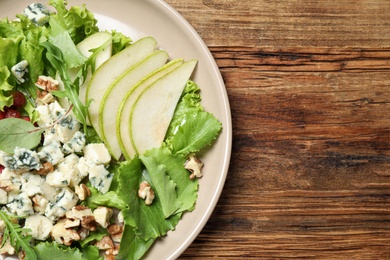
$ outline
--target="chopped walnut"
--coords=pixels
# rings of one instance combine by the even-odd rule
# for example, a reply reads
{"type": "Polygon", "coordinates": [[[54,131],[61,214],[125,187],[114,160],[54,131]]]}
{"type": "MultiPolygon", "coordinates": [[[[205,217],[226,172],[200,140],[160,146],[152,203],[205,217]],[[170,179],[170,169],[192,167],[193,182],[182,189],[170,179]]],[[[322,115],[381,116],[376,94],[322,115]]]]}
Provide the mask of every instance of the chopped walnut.
{"type": "Polygon", "coordinates": [[[84,200],[89,196],[91,195],[91,192],[89,188],[84,184],[80,184],[80,185],[75,187],[75,193],[78,195],[79,199],[83,201],[84,200]]]}
{"type": "Polygon", "coordinates": [[[95,220],[94,216],[83,216],[81,220],[81,225],[82,227],[87,229],[91,231],[95,231],[97,227],[97,224],[95,220]]]}
{"type": "Polygon", "coordinates": [[[114,243],[110,236],[104,236],[102,239],[94,244],[97,247],[101,250],[114,249],[115,247],[114,243]]]}
{"type": "Polygon", "coordinates": [[[85,228],[91,231],[95,231],[97,225],[91,209],[85,206],[81,205],[76,205],[78,206],[75,206],[70,210],[66,212],[66,218],[71,220],[78,219],[80,220],[80,223],[81,227],[85,228]]]}
{"type": "Polygon", "coordinates": [[[144,181],[142,182],[141,182],[139,187],[138,194],[139,197],[145,200],[145,204],[148,205],[150,205],[153,201],[155,197],[154,191],[153,190],[149,183],[145,181],[144,181]]]}
{"type": "Polygon", "coordinates": [[[37,90],[37,96],[36,100],[37,104],[41,105],[48,104],[49,104],[55,101],[55,99],[53,95],[47,91],[45,90],[39,91],[41,90],[37,90]]]}
{"type": "Polygon", "coordinates": [[[119,245],[115,245],[115,248],[106,250],[105,253],[105,259],[108,260],[114,260],[117,255],[118,255],[119,249],[119,245]]]}
{"type": "Polygon", "coordinates": [[[203,162],[197,158],[195,154],[191,154],[187,160],[184,165],[184,168],[190,171],[191,172],[190,179],[200,178],[203,176],[201,172],[201,170],[203,166],[203,162]]]}
{"type": "Polygon", "coordinates": [[[50,162],[46,162],[42,164],[42,168],[41,169],[37,171],[37,174],[44,176],[46,176],[46,175],[54,170],[53,166],[50,162]]]}
{"type": "Polygon", "coordinates": [[[36,83],[35,84],[37,87],[48,92],[55,91],[59,89],[59,82],[51,77],[50,76],[46,76],[40,75],[42,76],[39,76],[36,83]]]}
{"type": "Polygon", "coordinates": [[[0,179],[0,189],[2,189],[6,191],[7,192],[18,190],[19,190],[19,186],[15,184],[10,180],[6,179],[2,179],[1,181],[0,179]]]}
{"type": "Polygon", "coordinates": [[[34,211],[43,214],[45,211],[46,207],[48,203],[48,200],[44,197],[38,194],[32,198],[33,206],[34,211]]]}
{"type": "Polygon", "coordinates": [[[51,236],[57,243],[62,244],[69,246],[71,245],[73,241],[79,241],[81,238],[80,234],[75,230],[65,228],[65,223],[66,221],[67,220],[63,219],[59,221],[52,227],[51,232],[51,236]]]}
{"type": "Polygon", "coordinates": [[[124,230],[124,226],[113,224],[112,224],[107,227],[107,230],[114,242],[120,243],[124,230]]]}
{"type": "MultiPolygon", "coordinates": [[[[0,249],[0,255],[13,255],[15,254],[15,250],[12,246],[8,238],[0,249]]],[[[3,235],[1,235],[0,238],[0,246],[3,242],[3,235]]]]}
{"type": "Polygon", "coordinates": [[[81,220],[79,219],[66,219],[64,225],[65,228],[74,228],[80,226],[81,220]]]}

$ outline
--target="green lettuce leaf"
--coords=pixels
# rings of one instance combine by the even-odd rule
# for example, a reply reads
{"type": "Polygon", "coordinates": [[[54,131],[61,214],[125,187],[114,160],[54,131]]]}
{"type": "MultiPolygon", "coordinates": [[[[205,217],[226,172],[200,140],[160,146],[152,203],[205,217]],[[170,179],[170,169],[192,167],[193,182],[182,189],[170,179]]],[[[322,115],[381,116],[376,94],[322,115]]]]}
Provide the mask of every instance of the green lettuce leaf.
{"type": "Polygon", "coordinates": [[[13,88],[13,86],[9,84],[8,79],[9,81],[10,76],[10,72],[6,66],[2,66],[4,67],[0,67],[0,110],[4,112],[4,107],[8,107],[12,105],[13,104],[13,100],[12,96],[10,92],[13,88]]]}
{"type": "Polygon", "coordinates": [[[119,52],[126,48],[132,41],[129,37],[126,36],[121,33],[116,31],[112,31],[112,55],[114,55],[119,52]]]}
{"type": "MultiPolygon", "coordinates": [[[[164,165],[166,172],[171,180],[177,185],[175,191],[178,201],[180,201],[180,206],[175,213],[187,211],[192,211],[195,207],[195,203],[197,199],[198,181],[197,179],[191,180],[189,177],[189,172],[183,167],[187,158],[179,154],[174,156],[167,147],[162,147],[157,149],[153,149],[147,152],[142,158],[146,157],[154,161],[156,165],[164,165]]],[[[148,168],[149,172],[153,170],[148,168]]]]}
{"type": "Polygon", "coordinates": [[[58,20],[51,17],[49,21],[51,28],[49,38],[49,42],[53,45],[57,47],[62,52],[62,56],[67,65],[68,68],[76,68],[82,65],[88,59],[83,56],[76,46],[68,32],[60,23],[58,20]]]}
{"type": "Polygon", "coordinates": [[[187,155],[190,153],[197,152],[206,146],[211,144],[213,140],[217,137],[220,131],[222,126],[220,122],[211,114],[207,112],[197,112],[193,113],[188,113],[185,120],[183,124],[177,127],[176,132],[167,142],[168,145],[174,154],[180,154],[187,155]]]}
{"type": "Polygon", "coordinates": [[[165,218],[167,218],[176,212],[181,206],[181,204],[177,197],[176,190],[176,183],[172,181],[168,174],[166,165],[159,163],[158,158],[146,154],[139,157],[143,163],[148,171],[150,175],[151,182],[149,182],[153,189],[160,201],[163,213],[165,218]]]}
{"type": "Polygon", "coordinates": [[[133,230],[134,229],[130,226],[126,225],[125,226],[121,242],[120,243],[120,249],[116,258],[116,260],[127,260],[140,259],[148,250],[154,242],[155,240],[156,239],[152,238],[146,241],[141,239],[137,237],[133,230]]]}
{"type": "Polygon", "coordinates": [[[79,260],[98,259],[104,259],[99,255],[99,251],[96,247],[92,246],[84,247],[81,252],[78,248],[73,248],[60,245],[55,242],[42,242],[35,246],[35,251],[38,257],[37,259],[40,260],[53,259],[53,256],[57,260],[70,260],[68,259],[76,260],[81,259],[79,260]]]}
{"type": "Polygon", "coordinates": [[[165,218],[162,208],[161,202],[158,196],[156,196],[152,204],[148,206],[138,195],[139,184],[144,180],[150,181],[149,173],[145,170],[142,171],[142,162],[137,158],[134,159],[123,163],[119,170],[119,174],[126,185],[121,190],[126,186],[126,193],[128,204],[131,207],[122,211],[125,223],[126,224],[134,228],[134,231],[137,237],[146,241],[150,239],[165,235],[169,230],[173,230],[181,218],[179,213],[168,218],[165,218]]]}
{"type": "Polygon", "coordinates": [[[61,25],[68,33],[74,43],[76,44],[80,42],[87,37],[99,31],[99,29],[96,24],[97,24],[97,20],[95,18],[93,13],[87,9],[85,5],[79,6],[73,6],[68,10],[66,7],[67,1],[59,0],[49,0],[48,4],[53,6],[56,9],[57,13],[50,16],[57,20],[61,25]]]}

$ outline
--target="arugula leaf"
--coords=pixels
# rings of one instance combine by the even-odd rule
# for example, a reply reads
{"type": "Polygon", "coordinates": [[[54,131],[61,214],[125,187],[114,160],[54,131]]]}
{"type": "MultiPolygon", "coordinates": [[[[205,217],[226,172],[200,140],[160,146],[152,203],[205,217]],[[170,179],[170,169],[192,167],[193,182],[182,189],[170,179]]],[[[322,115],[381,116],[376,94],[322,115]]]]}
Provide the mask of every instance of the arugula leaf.
{"type": "Polygon", "coordinates": [[[87,107],[80,101],[78,93],[79,91],[79,86],[74,84],[71,80],[69,74],[69,69],[63,57],[62,51],[58,47],[54,45],[49,42],[45,42],[40,45],[45,47],[47,51],[46,56],[47,59],[50,63],[54,73],[54,71],[58,72],[63,82],[65,87],[65,91],[52,91],[51,93],[59,97],[66,97],[70,100],[73,105],[73,112],[78,121],[80,121],[84,126],[84,130],[86,129],[86,125],[87,107]]]}
{"type": "Polygon", "coordinates": [[[31,248],[30,243],[32,241],[32,237],[30,236],[25,236],[26,232],[28,229],[21,228],[21,226],[12,222],[11,217],[6,213],[0,210],[0,219],[4,220],[5,225],[5,229],[3,232],[3,243],[4,245],[5,241],[9,239],[10,243],[15,249],[17,252],[21,249],[22,250],[26,253],[26,259],[30,260],[34,260],[38,258],[34,250],[31,248]]]}
{"type": "Polygon", "coordinates": [[[41,140],[41,135],[44,129],[37,128],[31,123],[25,120],[16,118],[8,118],[6,119],[0,120],[0,150],[1,150],[7,153],[13,153],[16,147],[30,149],[35,148],[39,144],[41,140]]]}
{"type": "Polygon", "coordinates": [[[145,254],[154,242],[155,240],[156,239],[152,238],[146,241],[141,239],[137,237],[133,230],[132,226],[125,225],[124,231],[122,237],[122,239],[120,243],[120,249],[116,258],[116,260],[139,259],[145,254]]]}
{"type": "Polygon", "coordinates": [[[39,258],[34,258],[39,260],[52,259],[54,256],[56,260],[67,260],[71,259],[74,260],[78,259],[82,260],[95,259],[104,259],[99,256],[99,251],[96,247],[92,246],[84,247],[81,252],[78,248],[73,248],[60,245],[55,242],[42,242],[35,246],[35,251],[38,257],[39,258]]]}

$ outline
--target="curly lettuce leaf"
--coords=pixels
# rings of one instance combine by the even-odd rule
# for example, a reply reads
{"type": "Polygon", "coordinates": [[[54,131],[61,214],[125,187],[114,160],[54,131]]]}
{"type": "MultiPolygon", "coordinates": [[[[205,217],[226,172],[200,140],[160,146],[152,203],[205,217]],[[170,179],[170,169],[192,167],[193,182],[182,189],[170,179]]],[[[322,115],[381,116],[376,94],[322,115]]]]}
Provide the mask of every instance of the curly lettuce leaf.
{"type": "Polygon", "coordinates": [[[49,0],[48,4],[53,6],[56,9],[57,13],[50,16],[57,20],[68,33],[74,43],[76,44],[80,42],[87,37],[99,31],[99,29],[97,26],[97,21],[92,12],[87,9],[85,5],[79,6],[73,6],[68,10],[66,7],[68,1],[58,0],[49,0]]]}
{"type": "Polygon", "coordinates": [[[112,30],[112,55],[114,55],[126,48],[132,41],[130,38],[121,33],[114,30],[113,32],[112,30]]]}
{"type": "Polygon", "coordinates": [[[52,259],[54,255],[56,260],[67,260],[71,259],[76,260],[81,259],[79,260],[98,259],[103,259],[99,254],[99,249],[93,246],[84,247],[81,251],[77,248],[73,248],[59,245],[58,243],[54,242],[42,242],[35,246],[35,251],[38,257],[37,260],[52,259]]]}
{"type": "Polygon", "coordinates": [[[212,114],[205,112],[201,105],[200,88],[195,82],[189,80],[183,92],[181,99],[177,106],[172,120],[169,127],[164,141],[171,150],[173,154],[180,154],[187,155],[193,152],[197,152],[206,146],[212,143],[212,142],[218,135],[221,129],[221,124],[212,114]]]}
{"type": "Polygon", "coordinates": [[[10,72],[6,66],[2,66],[4,67],[0,67],[0,110],[4,112],[4,107],[8,107],[12,105],[13,104],[13,100],[12,96],[10,92],[13,88],[13,86],[9,84],[10,72]]]}
{"type": "Polygon", "coordinates": [[[176,131],[169,139],[167,142],[168,145],[174,154],[180,154],[187,155],[194,152],[197,152],[206,146],[211,144],[213,140],[215,140],[221,130],[222,126],[220,122],[211,114],[207,112],[197,112],[193,113],[188,113],[182,125],[176,127],[176,131]]]}

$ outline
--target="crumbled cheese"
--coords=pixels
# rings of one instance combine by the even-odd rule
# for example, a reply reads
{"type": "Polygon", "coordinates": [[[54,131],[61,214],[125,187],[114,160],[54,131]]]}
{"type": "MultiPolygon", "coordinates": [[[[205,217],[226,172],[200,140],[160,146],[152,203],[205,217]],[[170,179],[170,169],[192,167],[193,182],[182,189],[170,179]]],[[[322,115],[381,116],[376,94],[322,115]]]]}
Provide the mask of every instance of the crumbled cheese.
{"type": "Polygon", "coordinates": [[[92,186],[93,186],[99,191],[104,194],[107,193],[110,187],[113,178],[113,174],[108,171],[104,166],[105,165],[91,165],[91,167],[89,167],[89,179],[92,186]]]}
{"type": "Polygon", "coordinates": [[[28,65],[29,65],[27,61],[25,60],[22,61],[16,64],[11,68],[11,72],[14,76],[17,82],[17,83],[21,84],[25,82],[26,81],[25,76],[28,72],[28,65]]]}
{"type": "Polygon", "coordinates": [[[24,192],[30,197],[31,197],[37,194],[41,194],[43,193],[42,188],[41,188],[45,181],[44,177],[37,174],[33,174],[29,172],[22,175],[21,176],[22,185],[21,189],[23,193],[24,192]]]}
{"type": "Polygon", "coordinates": [[[108,150],[104,144],[100,143],[93,143],[86,145],[83,150],[85,159],[90,161],[95,164],[108,164],[111,160],[111,156],[108,150]]]}
{"type": "Polygon", "coordinates": [[[39,26],[43,25],[49,21],[49,18],[50,12],[43,4],[39,3],[33,3],[31,4],[25,8],[23,12],[28,18],[30,20],[35,24],[39,26]]]}
{"type": "Polygon", "coordinates": [[[70,210],[71,208],[77,204],[78,198],[76,194],[69,188],[68,187],[64,187],[55,198],[55,202],[49,202],[47,206],[46,205],[45,215],[51,220],[55,220],[59,218],[64,216],[66,212],[70,210]]]}
{"type": "Polygon", "coordinates": [[[66,159],[58,165],[58,171],[62,172],[68,176],[69,180],[69,185],[70,187],[74,187],[79,184],[82,178],[80,178],[79,173],[78,167],[77,166],[79,161],[79,157],[75,154],[73,153],[64,158],[66,159]]]}
{"type": "Polygon", "coordinates": [[[25,220],[25,224],[24,228],[30,229],[29,234],[35,239],[41,240],[45,240],[49,237],[51,229],[53,226],[52,221],[46,217],[38,214],[37,214],[30,216],[25,220]]]}
{"type": "Polygon", "coordinates": [[[48,144],[49,145],[44,146],[39,150],[38,155],[41,160],[45,162],[49,162],[53,165],[57,165],[59,163],[64,160],[64,155],[62,151],[60,142],[58,141],[53,141],[48,144]]]}
{"type": "Polygon", "coordinates": [[[66,154],[74,153],[78,153],[82,152],[84,147],[85,147],[86,142],[86,138],[84,134],[82,132],[78,131],[77,131],[69,141],[63,145],[63,152],[66,154]]]}
{"type": "MultiPolygon", "coordinates": [[[[72,117],[68,115],[64,118],[57,124],[53,127],[56,129],[57,135],[59,140],[64,144],[70,141],[71,139],[76,133],[80,128],[80,124],[77,120],[72,117]]],[[[64,115],[60,113],[59,118],[60,118],[64,115]]]]}
{"type": "Polygon", "coordinates": [[[4,166],[11,169],[12,170],[34,170],[32,169],[38,170],[41,168],[41,164],[37,153],[28,149],[24,148],[20,148],[16,147],[14,151],[14,155],[13,156],[9,155],[3,157],[4,162],[4,166]]]}
{"type": "Polygon", "coordinates": [[[8,202],[6,205],[6,207],[10,213],[19,216],[27,216],[33,214],[34,212],[32,205],[32,202],[25,191],[20,193],[9,193],[8,196],[8,202]]]}
{"type": "Polygon", "coordinates": [[[7,204],[8,200],[8,194],[5,190],[0,188],[0,205],[2,205],[7,204]]]}

